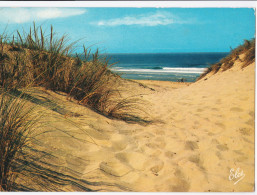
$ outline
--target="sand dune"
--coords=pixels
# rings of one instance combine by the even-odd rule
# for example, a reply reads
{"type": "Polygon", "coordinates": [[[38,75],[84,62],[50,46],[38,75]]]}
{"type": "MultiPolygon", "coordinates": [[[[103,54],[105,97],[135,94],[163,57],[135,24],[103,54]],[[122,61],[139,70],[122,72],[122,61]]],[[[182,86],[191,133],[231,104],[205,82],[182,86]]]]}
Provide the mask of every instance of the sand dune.
{"type": "MultiPolygon", "coordinates": [[[[135,95],[147,103],[144,108],[148,115],[154,122],[146,126],[135,124],[130,124],[123,121],[109,119],[95,112],[72,101],[68,101],[64,94],[47,91],[41,96],[49,99],[59,105],[63,112],[59,112],[44,107],[40,108],[47,112],[47,117],[43,120],[50,120],[50,126],[60,129],[41,136],[40,140],[60,159],[54,163],[70,168],[70,173],[80,179],[84,179],[91,182],[90,189],[105,191],[166,191],[170,192],[177,191],[205,192],[212,191],[254,191],[254,185],[254,91],[255,63],[243,69],[236,66],[226,72],[222,72],[192,84],[154,81],[138,81],[134,82],[126,81],[123,85],[124,91],[123,96],[135,95]],[[235,184],[240,178],[229,179],[232,168],[243,170],[245,176],[235,184]],[[65,116],[66,120],[60,118],[59,116],[65,116]]],[[[77,187],[69,186],[63,190],[70,191],[77,191],[77,187]]]]}

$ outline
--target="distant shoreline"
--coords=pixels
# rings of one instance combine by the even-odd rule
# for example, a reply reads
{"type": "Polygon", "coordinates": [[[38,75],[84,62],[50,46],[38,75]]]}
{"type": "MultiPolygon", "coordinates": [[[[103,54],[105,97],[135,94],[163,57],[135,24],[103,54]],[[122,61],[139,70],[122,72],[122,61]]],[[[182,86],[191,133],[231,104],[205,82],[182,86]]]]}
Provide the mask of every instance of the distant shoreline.
{"type": "Polygon", "coordinates": [[[194,81],[186,81],[182,82],[176,81],[172,81],[158,80],[152,80],[150,79],[146,80],[142,79],[143,80],[137,79],[128,79],[130,80],[142,83],[164,83],[168,84],[166,83],[175,84],[191,84],[196,82],[194,81]]]}
{"type": "Polygon", "coordinates": [[[164,85],[168,84],[173,85],[181,85],[181,86],[185,85],[189,85],[195,82],[180,82],[170,81],[166,81],[150,80],[131,80],[134,81],[145,84],[159,84],[164,85]]]}
{"type": "Polygon", "coordinates": [[[148,54],[152,55],[155,54],[159,55],[157,54],[203,54],[218,53],[225,53],[229,54],[231,52],[227,51],[229,52],[157,52],[149,53],[151,52],[147,53],[102,53],[99,55],[128,55],[126,54],[131,55],[129,54],[138,55],[136,54],[140,55],[142,54],[143,55],[148,54]]]}

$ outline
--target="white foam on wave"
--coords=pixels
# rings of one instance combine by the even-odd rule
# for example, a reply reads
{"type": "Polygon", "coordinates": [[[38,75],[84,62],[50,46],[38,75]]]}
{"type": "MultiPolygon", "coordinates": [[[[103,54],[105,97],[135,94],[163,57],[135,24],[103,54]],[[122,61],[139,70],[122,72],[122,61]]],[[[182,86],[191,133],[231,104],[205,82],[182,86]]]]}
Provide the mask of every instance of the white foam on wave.
{"type": "Polygon", "coordinates": [[[128,69],[116,68],[110,69],[116,72],[139,73],[181,73],[188,74],[192,73],[199,74],[203,73],[207,68],[173,68],[165,67],[162,69],[128,69]]]}

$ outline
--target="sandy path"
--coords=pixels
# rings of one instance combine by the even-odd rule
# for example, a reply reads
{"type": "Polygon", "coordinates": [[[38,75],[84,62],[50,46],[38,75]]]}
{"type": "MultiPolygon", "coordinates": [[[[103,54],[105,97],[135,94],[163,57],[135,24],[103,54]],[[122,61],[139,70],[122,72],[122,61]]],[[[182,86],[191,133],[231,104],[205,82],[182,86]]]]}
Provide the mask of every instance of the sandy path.
{"type": "MultiPolygon", "coordinates": [[[[156,122],[147,126],[126,123],[122,121],[108,119],[86,108],[66,100],[65,96],[49,91],[51,97],[66,109],[75,112],[78,116],[64,115],[67,119],[77,123],[77,127],[67,121],[54,120],[50,117],[59,114],[48,109],[48,119],[54,127],[65,130],[82,141],[68,137],[57,131],[46,137],[41,137],[45,144],[60,156],[60,160],[55,163],[69,166],[75,176],[93,182],[103,182],[95,184],[91,188],[106,191],[227,191],[254,191],[254,185],[254,73],[255,65],[251,64],[243,70],[235,68],[190,85],[178,83],[147,81],[138,81],[155,90],[140,86],[136,83],[126,83],[126,88],[130,95],[137,94],[140,98],[148,103],[145,109],[156,122]],[[239,178],[230,181],[229,177],[231,168],[240,168],[245,174],[243,179],[234,185],[239,178]]],[[[72,185],[65,190],[77,190],[72,185]]]]}

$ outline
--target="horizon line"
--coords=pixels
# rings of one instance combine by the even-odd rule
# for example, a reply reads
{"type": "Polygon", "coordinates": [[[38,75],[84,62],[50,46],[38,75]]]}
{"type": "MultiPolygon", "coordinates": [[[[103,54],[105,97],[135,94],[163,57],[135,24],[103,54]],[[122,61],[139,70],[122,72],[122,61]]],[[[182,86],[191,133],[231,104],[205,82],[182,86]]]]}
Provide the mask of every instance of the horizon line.
{"type": "Polygon", "coordinates": [[[221,52],[151,52],[147,53],[149,52],[146,52],[142,53],[144,52],[134,53],[111,53],[113,52],[107,53],[109,52],[104,53],[100,53],[100,55],[107,54],[172,54],[185,53],[183,54],[190,53],[231,53],[227,51],[223,51],[221,52]]]}

